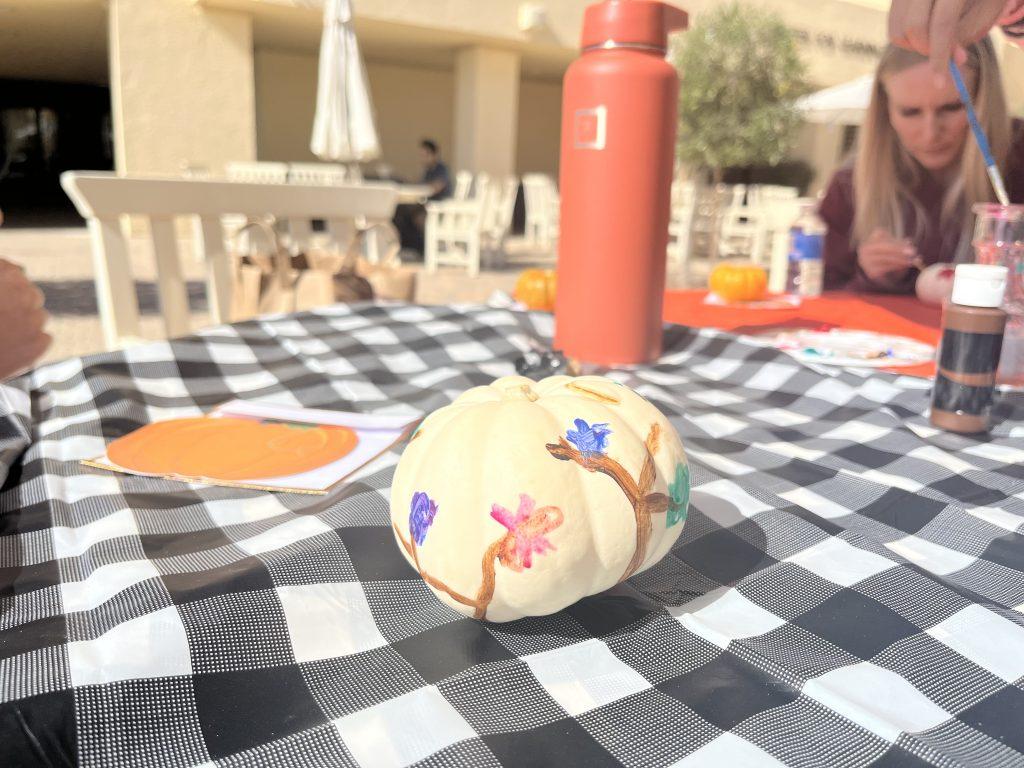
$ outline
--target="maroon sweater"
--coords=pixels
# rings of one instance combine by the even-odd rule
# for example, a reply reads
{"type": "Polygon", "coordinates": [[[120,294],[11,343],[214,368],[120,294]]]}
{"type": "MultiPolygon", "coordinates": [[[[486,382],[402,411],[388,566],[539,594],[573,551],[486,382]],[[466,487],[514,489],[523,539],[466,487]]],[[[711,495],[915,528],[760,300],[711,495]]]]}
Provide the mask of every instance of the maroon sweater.
{"type": "MultiPolygon", "coordinates": [[[[857,253],[851,241],[855,207],[852,167],[843,167],[835,173],[819,208],[819,215],[828,227],[824,247],[825,289],[833,290],[870,291],[909,294],[913,293],[918,270],[914,267],[893,284],[880,284],[868,279],[857,264],[857,253]]],[[[922,236],[914,240],[915,247],[926,265],[953,260],[965,222],[958,217],[941,221],[943,188],[928,176],[914,193],[926,214],[922,236]]],[[[1014,203],[1024,202],[1024,124],[1015,121],[1014,137],[1007,166],[1003,169],[1009,196],[1014,203]]],[[[903,211],[907,231],[913,233],[917,228],[914,208],[908,204],[903,211]]]]}

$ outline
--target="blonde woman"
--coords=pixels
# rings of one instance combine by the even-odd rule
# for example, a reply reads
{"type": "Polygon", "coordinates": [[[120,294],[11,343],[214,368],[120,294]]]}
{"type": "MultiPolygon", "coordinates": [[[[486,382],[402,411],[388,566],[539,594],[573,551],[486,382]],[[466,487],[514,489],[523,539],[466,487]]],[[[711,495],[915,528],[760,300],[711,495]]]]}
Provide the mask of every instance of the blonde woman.
{"type": "MultiPolygon", "coordinates": [[[[891,45],[885,50],[877,70],[873,95],[861,132],[855,161],[835,174],[819,209],[828,229],[825,246],[825,288],[912,294],[919,269],[934,263],[949,262],[968,256],[973,203],[994,200],[979,150],[971,137],[967,117],[950,76],[935,69],[923,53],[891,45]]],[[[1024,132],[1008,118],[999,67],[991,41],[986,37],[957,51],[962,70],[1014,203],[1024,201],[1024,132]]]]}

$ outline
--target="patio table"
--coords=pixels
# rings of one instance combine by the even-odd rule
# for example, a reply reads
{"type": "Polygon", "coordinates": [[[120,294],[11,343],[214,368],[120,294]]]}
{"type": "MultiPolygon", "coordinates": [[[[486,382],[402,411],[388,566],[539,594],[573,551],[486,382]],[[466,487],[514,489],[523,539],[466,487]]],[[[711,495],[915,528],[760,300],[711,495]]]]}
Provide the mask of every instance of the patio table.
{"type": "Polygon", "coordinates": [[[694,487],[688,521],[672,553],[651,569],[554,615],[495,625],[464,618],[436,600],[398,552],[388,523],[389,484],[401,450],[387,454],[327,496],[273,494],[103,473],[78,464],[116,437],[155,419],[194,415],[237,397],[344,410],[423,414],[448,403],[460,392],[510,372],[531,339],[549,339],[551,316],[477,307],[367,304],[262,319],[206,330],[199,335],[49,364],[14,382],[0,400],[0,551],[0,764],[191,765],[471,766],[1020,765],[1024,762],[1024,399],[1008,394],[990,437],[972,438],[937,432],[926,422],[927,382],[913,377],[808,368],[773,349],[721,331],[670,326],[657,364],[609,374],[647,397],[669,416],[688,448],[694,487]]]}
{"type": "Polygon", "coordinates": [[[423,184],[401,184],[397,186],[398,191],[397,200],[400,203],[412,204],[421,203],[432,193],[432,186],[423,184]]]}

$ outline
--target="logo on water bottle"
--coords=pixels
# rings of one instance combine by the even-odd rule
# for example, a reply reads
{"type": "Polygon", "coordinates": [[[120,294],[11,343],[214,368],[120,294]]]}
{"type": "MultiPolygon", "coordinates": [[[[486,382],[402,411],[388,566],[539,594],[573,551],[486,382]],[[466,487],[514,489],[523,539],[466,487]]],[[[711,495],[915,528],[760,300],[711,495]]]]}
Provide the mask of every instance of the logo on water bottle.
{"type": "Polygon", "coordinates": [[[789,254],[789,261],[814,260],[821,260],[824,241],[823,235],[815,233],[807,233],[798,229],[791,231],[791,244],[789,254]]]}
{"type": "Polygon", "coordinates": [[[606,130],[607,108],[603,105],[595,107],[576,110],[574,114],[574,145],[576,149],[604,150],[606,142],[606,130]]]}

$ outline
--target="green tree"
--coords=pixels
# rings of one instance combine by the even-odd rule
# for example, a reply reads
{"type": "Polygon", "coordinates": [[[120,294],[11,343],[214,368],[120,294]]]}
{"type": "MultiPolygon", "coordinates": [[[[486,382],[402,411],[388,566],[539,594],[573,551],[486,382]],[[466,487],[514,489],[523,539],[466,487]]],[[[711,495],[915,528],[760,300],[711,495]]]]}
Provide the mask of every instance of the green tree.
{"type": "Polygon", "coordinates": [[[793,35],[777,15],[756,7],[731,3],[701,16],[693,28],[681,36],[673,57],[681,76],[679,107],[679,158],[685,164],[712,171],[716,183],[720,181],[725,167],[778,164],[783,159],[793,142],[800,119],[793,102],[806,91],[805,70],[793,35]]]}

